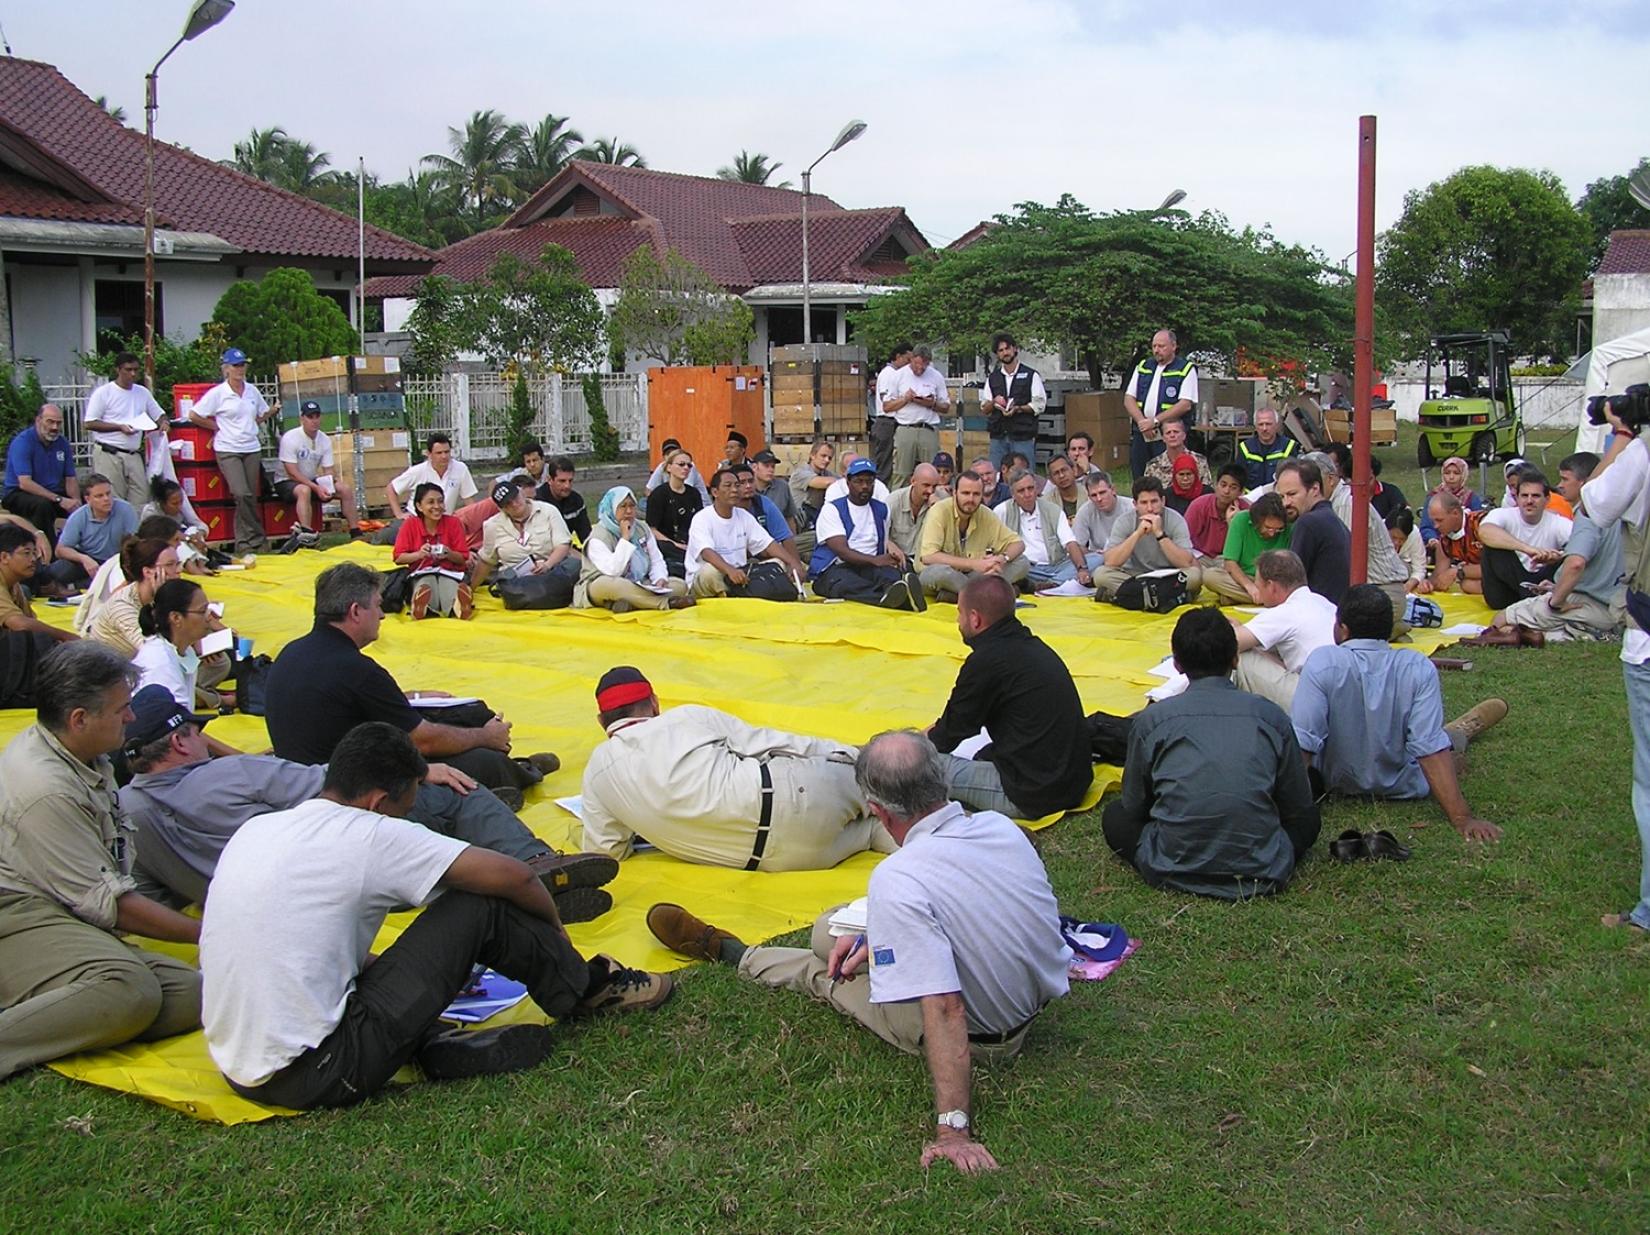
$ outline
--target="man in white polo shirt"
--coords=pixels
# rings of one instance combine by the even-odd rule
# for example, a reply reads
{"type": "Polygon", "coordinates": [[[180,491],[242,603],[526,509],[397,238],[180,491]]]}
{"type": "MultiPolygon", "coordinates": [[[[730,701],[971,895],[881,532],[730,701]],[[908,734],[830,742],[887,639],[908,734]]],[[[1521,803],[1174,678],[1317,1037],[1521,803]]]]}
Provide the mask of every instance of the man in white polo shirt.
{"type": "Polygon", "coordinates": [[[832,937],[829,911],[815,923],[811,949],[749,946],[673,904],[657,904],[648,913],[648,926],[666,947],[699,960],[736,965],[741,976],[776,987],[800,990],[848,1015],[897,1049],[925,1056],[933,1084],[937,1130],[920,1155],[923,1167],[943,1157],[967,1173],[997,1169],[995,1158],[972,1134],[971,1062],[991,1063],[1016,1056],[1041,1008],[1067,992],[1070,952],[1060,932],[1058,907],[1043,864],[1022,830],[996,812],[969,813],[947,797],[941,759],[927,738],[910,730],[877,735],[860,751],[854,770],[869,807],[900,847],[871,873],[865,932],[832,937]],[[869,964],[869,987],[857,979],[869,964]]]}
{"type": "Polygon", "coordinates": [[[1011,500],[998,505],[992,513],[1026,544],[1024,556],[1030,565],[1027,577],[1034,591],[1074,581],[1084,587],[1092,586],[1092,571],[1100,566],[1103,559],[1101,553],[1085,554],[1078,543],[1069,520],[1056,502],[1039,495],[1040,483],[1034,474],[1022,471],[1011,483],[1011,500]]]}
{"type": "Polygon", "coordinates": [[[1256,579],[1263,611],[1244,624],[1232,619],[1238,642],[1239,654],[1234,682],[1240,689],[1275,702],[1285,712],[1290,711],[1302,669],[1308,656],[1318,648],[1335,645],[1336,605],[1308,588],[1304,566],[1293,552],[1283,549],[1263,552],[1255,561],[1256,579]]]}
{"type": "Polygon", "coordinates": [[[82,415],[82,428],[90,433],[93,447],[93,470],[108,478],[116,496],[138,510],[149,500],[145,452],[146,432],[165,423],[165,415],[147,388],[137,383],[142,364],[135,354],[121,351],[115,358],[115,379],[95,389],[82,415]]]}
{"type": "Polygon", "coordinates": [[[284,502],[295,503],[299,529],[311,529],[314,512],[334,497],[339,501],[352,537],[359,536],[359,519],[352,488],[334,474],[334,456],[330,435],[320,431],[321,409],[318,401],[308,400],[301,404],[299,425],[283,434],[279,442],[278,457],[285,475],[275,486],[277,496],[284,502]]]}
{"type": "MultiPolygon", "coordinates": [[[[712,505],[700,511],[691,521],[685,559],[685,574],[694,598],[744,596],[751,577],[750,565],[755,558],[781,559],[782,555],[775,543],[748,509],[739,504],[739,475],[727,468],[719,470],[711,479],[712,505]]],[[[761,592],[761,598],[774,600],[795,599],[795,594],[761,592]]]]}
{"type": "Polygon", "coordinates": [[[420,484],[432,483],[442,487],[446,514],[454,514],[478,495],[478,489],[466,464],[454,457],[450,436],[443,432],[429,434],[426,443],[425,460],[405,470],[385,486],[394,519],[398,521],[405,517],[401,501],[414,493],[420,484]]]}
{"type": "Polygon", "coordinates": [[[917,464],[931,458],[938,450],[938,429],[941,416],[950,406],[945,376],[932,363],[932,352],[927,346],[918,346],[911,351],[907,365],[898,375],[894,397],[881,403],[882,412],[894,414],[898,424],[894,437],[893,488],[906,485],[917,464]]]}

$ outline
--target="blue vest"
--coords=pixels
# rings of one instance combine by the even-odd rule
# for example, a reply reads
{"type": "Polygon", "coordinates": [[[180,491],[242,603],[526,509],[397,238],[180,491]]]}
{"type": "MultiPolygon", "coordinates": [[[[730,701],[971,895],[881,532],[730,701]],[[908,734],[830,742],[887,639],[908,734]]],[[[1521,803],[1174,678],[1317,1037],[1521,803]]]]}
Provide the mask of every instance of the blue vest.
{"type": "MultiPolygon", "coordinates": [[[[809,563],[809,579],[816,579],[840,559],[822,540],[816,546],[809,563]]],[[[869,502],[873,515],[877,539],[876,555],[886,553],[886,529],[888,509],[885,503],[873,498],[869,502]]],[[[851,500],[845,496],[830,503],[837,511],[846,534],[851,536],[854,524],[850,511],[851,500]]]]}
{"type": "Polygon", "coordinates": [[[1141,363],[1136,371],[1133,395],[1146,415],[1154,416],[1168,410],[1180,401],[1182,383],[1195,367],[1192,363],[1176,357],[1168,364],[1164,366],[1158,392],[1159,404],[1158,408],[1147,408],[1145,404],[1156,367],[1155,361],[1149,358],[1141,363]]]}

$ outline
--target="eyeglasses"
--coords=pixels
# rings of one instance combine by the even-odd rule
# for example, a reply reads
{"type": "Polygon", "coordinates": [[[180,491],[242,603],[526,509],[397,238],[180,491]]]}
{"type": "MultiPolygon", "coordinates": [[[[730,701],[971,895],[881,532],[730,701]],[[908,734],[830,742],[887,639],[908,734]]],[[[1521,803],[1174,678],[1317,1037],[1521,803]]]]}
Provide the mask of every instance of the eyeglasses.
{"type": "Polygon", "coordinates": [[[191,616],[205,616],[209,611],[209,606],[204,606],[200,608],[190,608],[185,610],[184,613],[191,616]]]}

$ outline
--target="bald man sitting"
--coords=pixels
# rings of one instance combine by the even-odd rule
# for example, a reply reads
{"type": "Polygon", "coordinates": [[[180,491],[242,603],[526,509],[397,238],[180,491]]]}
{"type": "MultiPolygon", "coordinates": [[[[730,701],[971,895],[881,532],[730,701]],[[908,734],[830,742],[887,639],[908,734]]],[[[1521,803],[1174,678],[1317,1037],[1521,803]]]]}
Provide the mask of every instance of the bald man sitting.
{"type": "Polygon", "coordinates": [[[868,809],[854,778],[854,746],[752,726],[716,709],[688,704],[663,714],[652,686],[639,670],[622,665],[606,672],[597,686],[598,720],[608,737],[591,755],[583,780],[583,844],[587,849],[623,859],[639,838],[681,860],[699,864],[768,871],[827,869],[862,851],[893,852],[894,840],[868,809]]]}

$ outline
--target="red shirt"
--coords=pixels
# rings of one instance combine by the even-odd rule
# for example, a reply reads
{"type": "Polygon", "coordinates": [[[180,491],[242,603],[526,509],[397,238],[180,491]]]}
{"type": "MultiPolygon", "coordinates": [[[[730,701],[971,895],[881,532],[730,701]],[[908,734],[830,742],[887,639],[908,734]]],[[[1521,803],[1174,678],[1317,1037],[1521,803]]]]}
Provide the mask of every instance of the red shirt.
{"type": "Polygon", "coordinates": [[[1194,548],[1202,556],[1219,558],[1225,548],[1230,514],[1235,511],[1249,509],[1249,502],[1240,496],[1223,519],[1219,513],[1213,492],[1207,492],[1194,499],[1189,505],[1184,515],[1194,548]]]}
{"type": "MultiPolygon", "coordinates": [[[[397,557],[419,551],[425,544],[439,544],[467,558],[469,553],[464,527],[456,517],[447,514],[441,517],[433,534],[427,531],[422,517],[414,515],[405,519],[398,532],[393,551],[397,557]]],[[[463,566],[447,562],[440,564],[416,565],[410,568],[413,575],[439,570],[462,572],[463,566]]]]}

